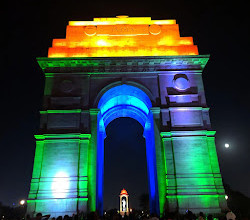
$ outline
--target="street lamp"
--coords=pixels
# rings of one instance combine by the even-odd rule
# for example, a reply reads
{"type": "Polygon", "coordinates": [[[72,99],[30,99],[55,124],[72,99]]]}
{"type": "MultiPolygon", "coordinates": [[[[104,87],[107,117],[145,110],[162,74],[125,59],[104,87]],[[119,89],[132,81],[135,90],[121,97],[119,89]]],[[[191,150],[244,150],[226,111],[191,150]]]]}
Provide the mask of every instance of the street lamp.
{"type": "Polygon", "coordinates": [[[225,199],[228,200],[228,195],[225,195],[225,199]]]}
{"type": "Polygon", "coordinates": [[[225,143],[225,148],[229,148],[230,145],[227,143],[225,143]]]}

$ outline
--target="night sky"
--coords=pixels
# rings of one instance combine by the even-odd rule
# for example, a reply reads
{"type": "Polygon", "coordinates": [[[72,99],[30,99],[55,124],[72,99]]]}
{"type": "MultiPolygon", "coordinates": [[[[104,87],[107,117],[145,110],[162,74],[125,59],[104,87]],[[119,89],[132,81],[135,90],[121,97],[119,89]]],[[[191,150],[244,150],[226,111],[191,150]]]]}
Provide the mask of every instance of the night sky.
{"type": "MultiPolygon", "coordinates": [[[[224,182],[230,185],[233,189],[238,190],[250,198],[250,134],[249,130],[250,120],[249,66],[249,14],[248,7],[242,1],[149,1],[83,1],[33,1],[8,1],[7,7],[1,7],[1,35],[5,38],[1,42],[1,112],[0,153],[0,202],[9,205],[27,197],[31,178],[35,148],[34,134],[38,133],[39,121],[39,110],[41,110],[44,85],[44,77],[36,61],[36,57],[46,57],[48,48],[51,44],[53,38],[65,38],[66,25],[69,20],[91,20],[95,17],[113,17],[117,15],[128,15],[132,17],[147,16],[153,19],[176,19],[180,27],[181,36],[193,36],[195,44],[199,46],[199,54],[210,54],[211,56],[203,74],[204,85],[213,129],[217,131],[216,140],[221,171],[224,182]],[[231,144],[229,150],[224,147],[225,143],[231,144]]],[[[107,138],[105,144],[105,149],[104,208],[118,207],[118,196],[123,186],[128,190],[133,208],[138,206],[138,198],[140,194],[147,192],[145,145],[142,135],[143,130],[139,123],[132,119],[116,119],[107,128],[107,138]],[[121,160],[117,156],[122,156],[126,150],[126,157],[121,160]],[[129,160],[128,167],[124,165],[129,160]],[[122,170],[127,175],[122,175],[122,170]]]]}

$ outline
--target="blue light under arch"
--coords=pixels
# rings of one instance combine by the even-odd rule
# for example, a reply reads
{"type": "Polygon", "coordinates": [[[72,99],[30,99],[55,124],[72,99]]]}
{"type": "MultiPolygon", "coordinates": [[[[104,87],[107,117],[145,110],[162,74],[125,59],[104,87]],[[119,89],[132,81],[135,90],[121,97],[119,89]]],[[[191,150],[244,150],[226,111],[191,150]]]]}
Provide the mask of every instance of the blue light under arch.
{"type": "Polygon", "coordinates": [[[104,140],[106,136],[105,129],[108,124],[115,119],[121,117],[128,117],[132,118],[136,120],[143,126],[144,130],[144,135],[146,142],[146,154],[147,160],[148,180],[149,184],[150,206],[150,212],[153,213],[159,214],[159,206],[158,187],[156,165],[155,145],[154,132],[153,116],[151,111],[152,105],[151,100],[145,92],[138,88],[134,86],[123,84],[114,87],[105,92],[100,99],[98,103],[98,107],[100,111],[98,115],[97,138],[97,181],[96,206],[101,215],[103,212],[103,185],[104,163],[104,140]]]}

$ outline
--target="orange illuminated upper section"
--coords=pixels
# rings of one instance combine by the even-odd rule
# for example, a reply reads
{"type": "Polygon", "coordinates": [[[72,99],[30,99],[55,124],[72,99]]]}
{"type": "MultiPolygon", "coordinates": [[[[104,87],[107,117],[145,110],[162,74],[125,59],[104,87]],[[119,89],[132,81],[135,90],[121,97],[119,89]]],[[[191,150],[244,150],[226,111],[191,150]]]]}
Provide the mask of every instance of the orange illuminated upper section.
{"type": "Polygon", "coordinates": [[[149,17],[138,17],[118,16],[114,18],[96,18],[92,21],[70,21],[66,31],[66,39],[54,39],[51,47],[48,52],[48,57],[110,57],[145,56],[163,56],[186,55],[198,55],[198,50],[197,46],[193,44],[193,37],[180,37],[179,27],[175,20],[153,20],[149,17]]]}
{"type": "Polygon", "coordinates": [[[120,195],[128,195],[127,191],[124,189],[122,190],[121,191],[120,195]]]}

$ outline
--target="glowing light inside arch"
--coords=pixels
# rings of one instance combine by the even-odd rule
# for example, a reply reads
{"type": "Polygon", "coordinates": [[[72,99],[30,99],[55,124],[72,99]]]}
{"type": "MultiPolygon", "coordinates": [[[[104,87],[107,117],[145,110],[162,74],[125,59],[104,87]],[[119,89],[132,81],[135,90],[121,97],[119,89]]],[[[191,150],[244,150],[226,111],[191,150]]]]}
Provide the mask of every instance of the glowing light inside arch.
{"type": "Polygon", "coordinates": [[[155,150],[154,130],[153,125],[153,119],[152,114],[150,110],[152,106],[151,101],[146,93],[140,89],[136,87],[129,85],[124,84],[112,88],[105,92],[99,101],[98,106],[100,110],[98,119],[97,156],[97,191],[96,198],[97,210],[102,212],[103,208],[103,182],[104,166],[103,168],[104,160],[104,149],[105,127],[112,121],[117,118],[122,117],[129,117],[134,119],[138,121],[144,128],[144,136],[146,140],[146,150],[147,160],[150,203],[151,213],[159,213],[159,209],[157,177],[156,167],[155,150]]]}
{"type": "Polygon", "coordinates": [[[120,117],[130,117],[135,119],[141,123],[144,128],[150,109],[152,105],[150,100],[146,93],[139,89],[133,86],[127,85],[121,85],[112,88],[105,93],[101,98],[99,102],[98,107],[100,110],[105,127],[114,119],[120,117]]]}
{"type": "Polygon", "coordinates": [[[101,109],[101,114],[105,114],[105,112],[106,112],[112,108],[116,106],[121,106],[123,105],[128,106],[132,106],[137,108],[141,110],[146,114],[150,113],[149,112],[149,110],[146,104],[142,101],[136,97],[128,95],[120,95],[111,99],[104,104],[101,109]]]}

